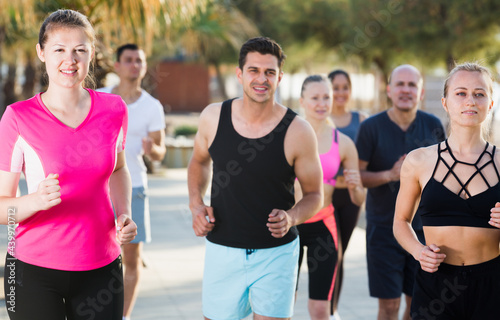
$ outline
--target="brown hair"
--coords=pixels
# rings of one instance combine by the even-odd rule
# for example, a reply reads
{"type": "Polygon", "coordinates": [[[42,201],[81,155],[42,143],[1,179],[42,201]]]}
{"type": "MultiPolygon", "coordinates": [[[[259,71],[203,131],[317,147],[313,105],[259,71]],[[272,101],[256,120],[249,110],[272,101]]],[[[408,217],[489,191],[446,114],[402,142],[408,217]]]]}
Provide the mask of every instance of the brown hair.
{"type": "Polygon", "coordinates": [[[336,76],[340,75],[344,75],[346,78],[350,89],[351,87],[351,82],[349,74],[346,71],[339,69],[333,71],[328,74],[328,80],[329,78],[330,82],[333,82],[336,76]]]}
{"type": "MultiPolygon", "coordinates": [[[[96,35],[94,29],[86,16],[76,11],[72,10],[60,9],[50,14],[44,21],[40,29],[38,42],[42,51],[48,39],[48,37],[50,32],[58,28],[79,28],[84,31],[91,43],[92,48],[95,48],[96,35]]],[[[95,87],[95,81],[93,77],[89,72],[84,81],[84,87],[95,87]]],[[[93,69],[93,60],[91,63],[91,69],[93,69]]]]}
{"type": "Polygon", "coordinates": [[[240,50],[239,57],[239,67],[242,71],[246,62],[246,58],[248,53],[253,52],[257,52],[263,55],[266,54],[270,54],[274,56],[278,59],[278,66],[281,71],[286,57],[286,56],[278,43],[271,39],[266,37],[256,37],[258,38],[253,38],[244,43],[240,50]]]}
{"type": "Polygon", "coordinates": [[[116,51],[116,61],[119,62],[120,62],[121,55],[122,55],[125,50],[128,50],[137,51],[142,49],[136,44],[130,43],[120,46],[116,51]]]}

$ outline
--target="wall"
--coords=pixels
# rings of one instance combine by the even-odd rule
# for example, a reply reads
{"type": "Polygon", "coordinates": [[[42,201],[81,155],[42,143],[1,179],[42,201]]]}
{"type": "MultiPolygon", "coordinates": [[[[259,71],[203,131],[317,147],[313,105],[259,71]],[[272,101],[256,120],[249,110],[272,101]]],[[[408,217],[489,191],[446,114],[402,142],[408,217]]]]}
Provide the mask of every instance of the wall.
{"type": "Polygon", "coordinates": [[[158,98],[164,107],[166,112],[200,112],[208,105],[210,100],[209,89],[209,75],[208,70],[204,65],[188,63],[176,61],[165,61],[159,63],[156,69],[155,83],[156,82],[154,95],[158,98]]]}

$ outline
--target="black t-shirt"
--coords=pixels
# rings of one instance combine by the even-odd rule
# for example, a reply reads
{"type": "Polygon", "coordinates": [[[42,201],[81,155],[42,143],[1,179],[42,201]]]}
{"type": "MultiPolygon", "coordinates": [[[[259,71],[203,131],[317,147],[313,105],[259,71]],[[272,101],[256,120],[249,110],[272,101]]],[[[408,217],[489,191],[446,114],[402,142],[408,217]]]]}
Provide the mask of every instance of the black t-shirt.
{"type": "MultiPolygon", "coordinates": [[[[356,145],[359,155],[359,159],[368,162],[367,170],[374,172],[389,170],[400,157],[415,149],[438,143],[445,139],[444,129],[439,119],[435,116],[419,110],[415,119],[406,131],[402,131],[400,127],[390,119],[386,111],[377,114],[362,122],[356,140],[356,145]]],[[[373,188],[368,188],[366,204],[366,215],[367,221],[379,225],[392,226],[393,222],[396,200],[400,185],[399,181],[386,184],[373,188]]],[[[413,225],[416,231],[422,229],[420,218],[415,216],[413,225]]]]}

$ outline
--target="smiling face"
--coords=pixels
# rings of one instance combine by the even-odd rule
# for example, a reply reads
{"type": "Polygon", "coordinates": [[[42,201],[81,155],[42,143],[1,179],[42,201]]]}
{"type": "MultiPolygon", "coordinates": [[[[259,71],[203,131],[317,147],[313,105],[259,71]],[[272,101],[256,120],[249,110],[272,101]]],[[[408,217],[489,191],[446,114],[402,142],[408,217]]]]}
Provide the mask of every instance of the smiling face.
{"type": "Polygon", "coordinates": [[[449,79],[446,96],[442,98],[442,105],[449,115],[452,126],[456,125],[468,127],[480,127],[486,118],[490,109],[492,108],[493,102],[490,95],[492,84],[490,79],[482,73],[478,71],[458,71],[449,79]]]}
{"type": "Polygon", "coordinates": [[[304,108],[305,112],[305,118],[309,120],[314,120],[319,121],[324,120],[328,118],[331,111],[332,105],[332,92],[329,84],[325,81],[313,82],[309,82],[305,87],[302,93],[302,97],[298,100],[303,108],[304,108]]]}
{"type": "Polygon", "coordinates": [[[350,84],[346,76],[342,74],[338,74],[332,79],[333,99],[334,106],[343,107],[346,105],[350,98],[351,91],[350,84]]]}
{"type": "Polygon", "coordinates": [[[387,94],[396,109],[403,112],[409,112],[415,110],[423,97],[423,82],[421,77],[417,70],[410,66],[400,66],[394,70],[391,76],[391,80],[387,87],[387,94]]]}
{"type": "Polygon", "coordinates": [[[237,75],[238,81],[242,84],[245,97],[256,103],[265,103],[274,99],[274,94],[283,74],[279,69],[278,60],[274,55],[268,54],[261,54],[257,52],[249,52],[246,57],[246,61],[243,67],[243,69],[237,68],[237,75]]]}
{"type": "Polygon", "coordinates": [[[37,43],[37,54],[41,61],[45,63],[47,73],[49,80],[49,86],[57,86],[67,88],[81,87],[82,84],[89,72],[89,66],[93,56],[94,52],[91,41],[86,33],[82,28],[76,27],[54,27],[48,32],[47,41],[43,44],[43,48],[37,43]]]}

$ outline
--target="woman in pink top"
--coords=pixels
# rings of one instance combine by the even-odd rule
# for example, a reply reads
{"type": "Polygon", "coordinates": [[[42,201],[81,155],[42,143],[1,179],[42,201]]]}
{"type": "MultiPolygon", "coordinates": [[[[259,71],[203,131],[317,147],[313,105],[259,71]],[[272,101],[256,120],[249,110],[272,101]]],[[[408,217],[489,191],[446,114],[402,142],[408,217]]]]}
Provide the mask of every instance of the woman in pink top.
{"type": "MultiPolygon", "coordinates": [[[[351,236],[353,231],[356,226],[360,212],[360,206],[353,203],[348,195],[348,190],[342,172],[338,173],[335,193],[332,196],[332,203],[335,208],[335,215],[339,237],[338,276],[336,280],[335,288],[334,301],[332,299],[331,314],[335,314],[337,311],[343,276],[343,259],[351,236]]],[[[331,118],[338,130],[346,135],[354,141],[361,122],[365,120],[369,116],[365,112],[352,110],[350,109],[351,91],[352,86],[349,74],[345,70],[337,69],[327,74],[333,90],[333,101],[332,105],[331,118]]]]}
{"type": "MultiPolygon", "coordinates": [[[[335,186],[336,178],[340,165],[344,167],[345,180],[351,200],[359,206],[363,203],[365,196],[365,191],[361,183],[358,166],[358,159],[356,147],[351,139],[338,131],[333,123],[329,118],[332,106],[332,90],[328,82],[323,76],[313,75],[306,78],[302,86],[300,103],[304,111],[306,120],[312,125],[317,137],[321,163],[323,171],[324,193],[324,203],[321,210],[314,216],[303,224],[298,226],[301,245],[299,267],[304,255],[303,247],[307,247],[307,260],[309,272],[309,296],[308,309],[312,320],[329,320],[329,306],[334,294],[334,286],[337,272],[338,238],[333,206],[331,201],[335,186]]],[[[301,199],[300,185],[296,182],[296,199],[301,199]]]]}
{"type": "Polygon", "coordinates": [[[0,122],[0,213],[0,223],[8,225],[9,240],[4,279],[6,303],[10,319],[32,319],[43,320],[86,319],[121,320],[123,309],[123,283],[119,245],[130,242],[136,235],[136,227],[130,216],[130,177],[125,163],[124,148],[127,120],[127,107],[118,96],[100,93],[83,87],[94,52],[95,35],[92,26],[84,15],[71,10],[57,10],[46,19],[40,30],[37,54],[46,67],[49,83],[48,90],[32,98],[9,106],[0,122]],[[22,170],[28,185],[28,195],[16,199],[16,190],[22,170]],[[113,208],[117,216],[116,223],[113,208]]]}

